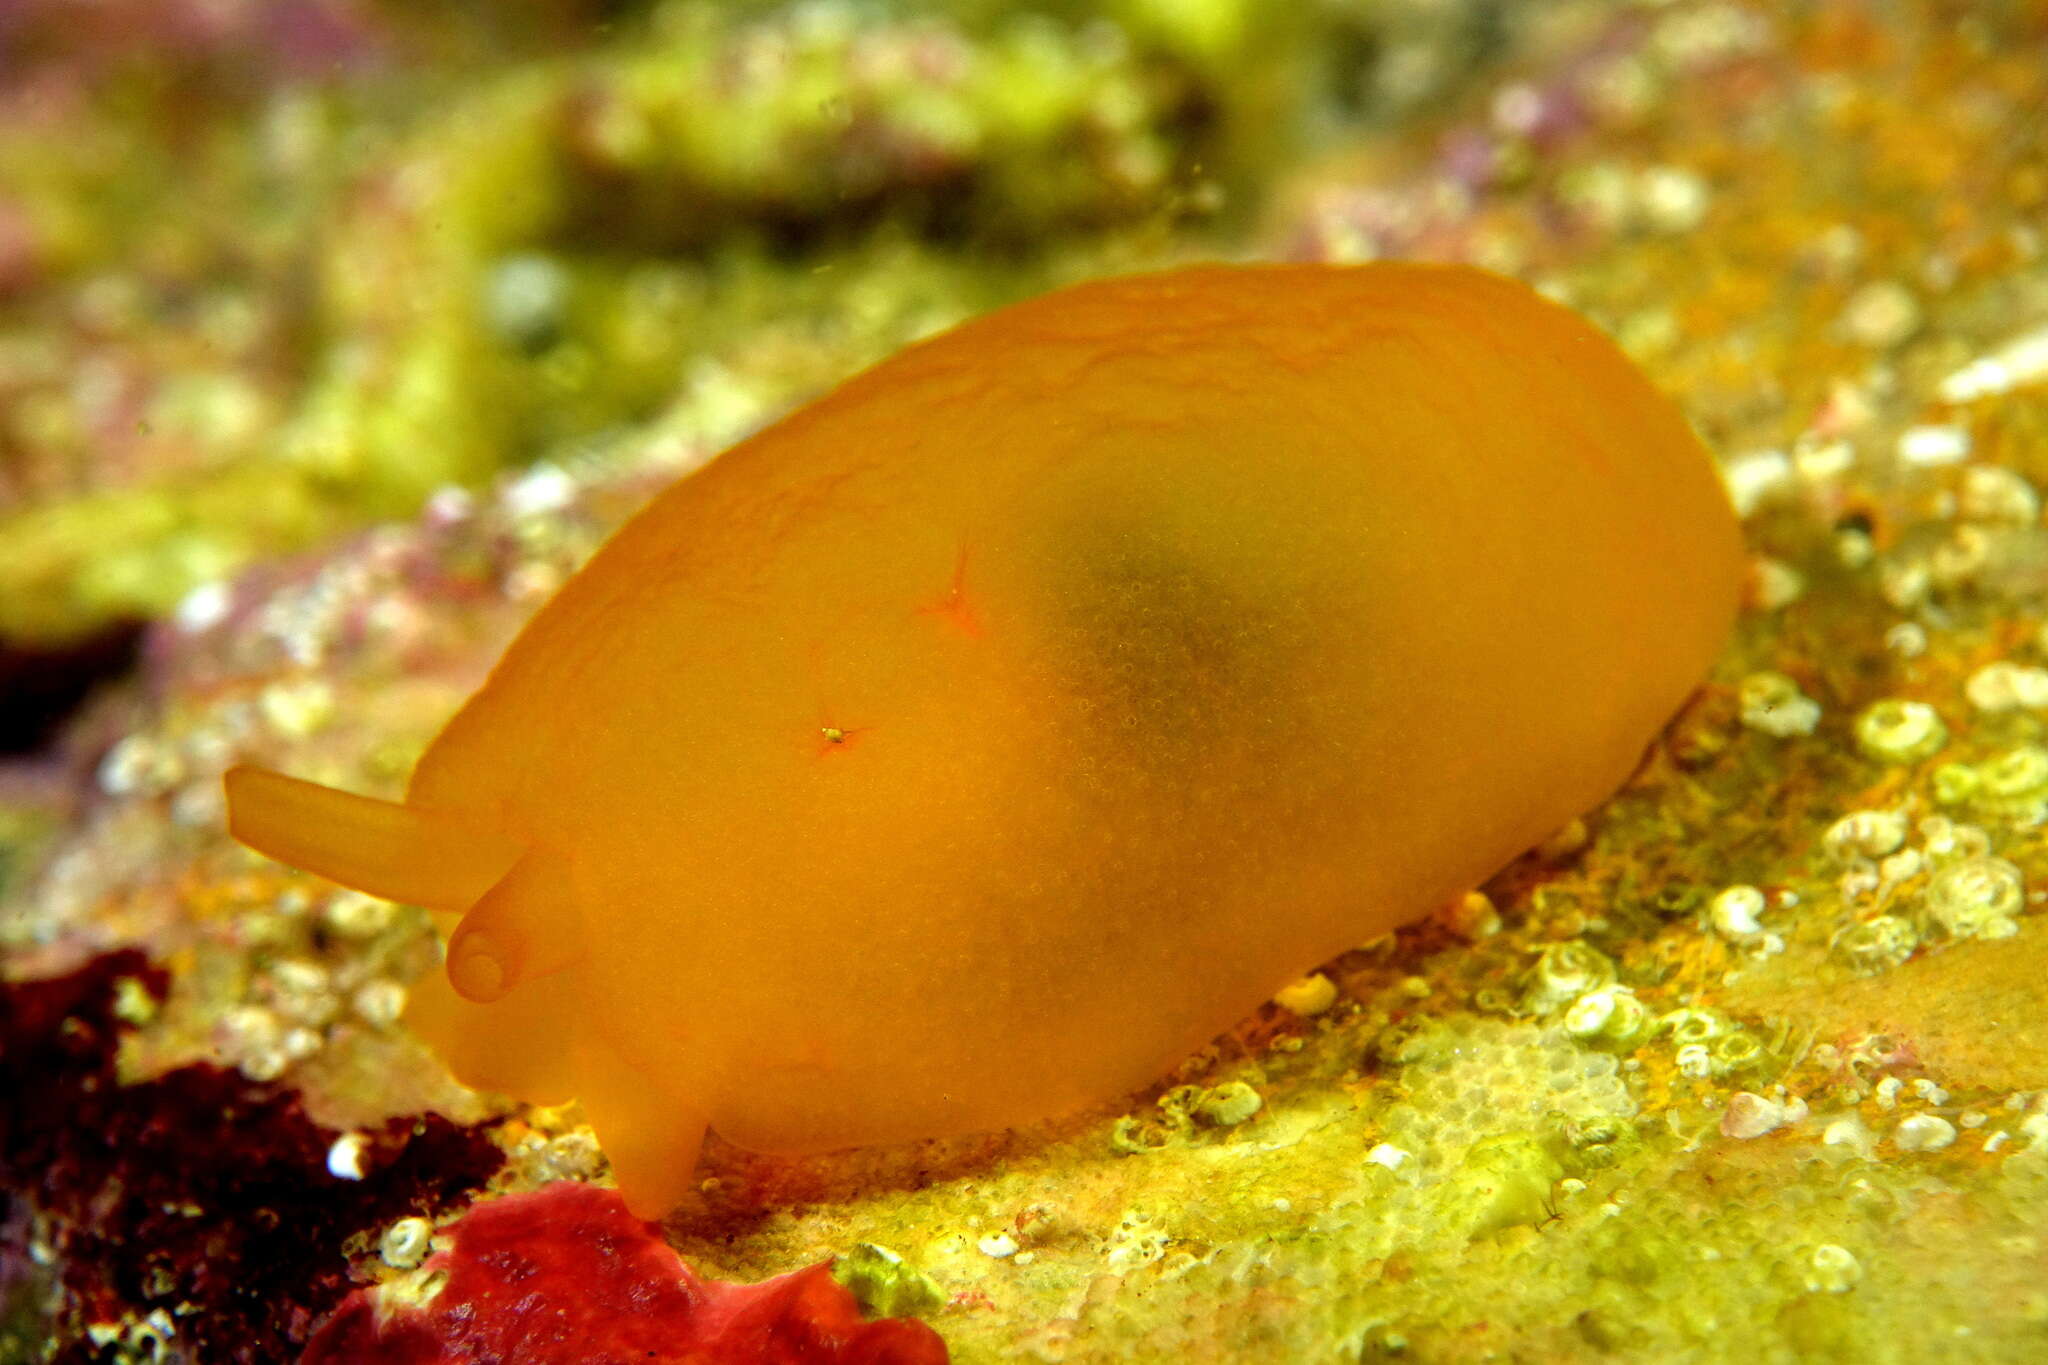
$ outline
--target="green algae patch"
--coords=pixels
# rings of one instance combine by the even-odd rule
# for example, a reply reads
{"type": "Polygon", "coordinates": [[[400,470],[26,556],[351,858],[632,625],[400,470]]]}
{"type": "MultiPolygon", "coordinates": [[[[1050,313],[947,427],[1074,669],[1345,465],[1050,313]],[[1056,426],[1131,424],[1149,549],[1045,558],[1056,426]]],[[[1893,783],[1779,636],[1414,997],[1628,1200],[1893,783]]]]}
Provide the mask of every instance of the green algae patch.
{"type": "Polygon", "coordinates": [[[851,1292],[865,1315],[871,1318],[927,1315],[944,1303],[944,1295],[931,1278],[906,1262],[898,1253],[877,1244],[864,1242],[857,1244],[833,1262],[831,1277],[851,1292]]]}
{"type": "Polygon", "coordinates": [[[1563,1168],[1538,1137],[1513,1133],[1476,1142],[1436,1196],[1435,1216],[1447,1228],[1462,1230],[1468,1236],[1481,1236],[1511,1227],[1538,1223],[1549,1213],[1553,1184],[1564,1175],[1563,1168]]]}

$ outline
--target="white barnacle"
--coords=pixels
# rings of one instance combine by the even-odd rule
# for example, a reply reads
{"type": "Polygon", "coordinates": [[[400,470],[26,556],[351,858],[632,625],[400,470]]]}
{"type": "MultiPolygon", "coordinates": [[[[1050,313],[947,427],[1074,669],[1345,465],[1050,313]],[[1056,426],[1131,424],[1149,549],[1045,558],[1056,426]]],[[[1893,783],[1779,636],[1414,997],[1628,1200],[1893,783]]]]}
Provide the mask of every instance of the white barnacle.
{"type": "Polygon", "coordinates": [[[311,1027],[319,1027],[333,1017],[340,1005],[331,988],[329,971],[319,963],[304,958],[286,958],[272,964],[266,975],[274,1010],[284,1019],[311,1027]]]}
{"type": "Polygon", "coordinates": [[[1242,1081],[1232,1081],[1208,1090],[1195,1105],[1195,1116],[1211,1126],[1226,1127],[1242,1123],[1257,1114],[1263,1105],[1262,1097],[1254,1087],[1242,1081]]]}
{"type": "Polygon", "coordinates": [[[2026,478],[2014,470],[1998,465],[1973,465],[1963,471],[1958,493],[1957,511],[1963,516],[1973,520],[2028,526],[2039,520],[2041,507],[2039,494],[2026,478]]]}
{"type": "Polygon", "coordinates": [[[368,1145],[366,1137],[362,1133],[351,1132],[343,1134],[332,1143],[327,1153],[326,1164],[330,1174],[339,1179],[361,1180],[366,1172],[363,1159],[368,1145]]]}
{"type": "Polygon", "coordinates": [[[1750,587],[1752,604],[1762,611],[1775,611],[1797,600],[1805,592],[1806,582],[1804,576],[1791,566],[1776,558],[1760,557],[1753,563],[1750,587]]]}
{"type": "Polygon", "coordinates": [[[1947,742],[1946,727],[1938,713],[1926,703],[1887,697],[1869,706],[1856,721],[1855,731],[1858,747],[1867,756],[1885,763],[1900,764],[1916,762],[1937,753],[1947,742]]]}
{"type": "Polygon", "coordinates": [[[1403,1164],[1410,1159],[1411,1153],[1387,1143],[1383,1142],[1372,1148],[1365,1158],[1368,1163],[1379,1165],[1390,1171],[1398,1171],[1403,1164]]]}
{"type": "Polygon", "coordinates": [[[337,714],[337,705],[331,685],[319,678],[299,678],[277,682],[263,689],[257,699],[259,713],[272,732],[291,738],[301,738],[315,733],[325,727],[337,714]]]}
{"type": "Polygon", "coordinates": [[[1745,676],[1738,685],[1737,694],[1740,721],[1747,728],[1779,739],[1812,734],[1822,713],[1819,704],[1803,694],[1796,682],[1785,674],[1771,671],[1761,671],[1745,676]]]}
{"type": "Polygon", "coordinates": [[[286,1031],[279,1042],[279,1049],[288,1064],[305,1060],[321,1050],[324,1045],[324,1037],[319,1031],[306,1027],[295,1027],[286,1031]]]}
{"type": "Polygon", "coordinates": [[[288,1064],[281,1047],[284,1030],[282,1023],[273,1011],[260,1005],[243,1005],[228,1010],[217,1026],[221,1051],[251,1080],[268,1081],[282,1074],[288,1064]]]}
{"type": "Polygon", "coordinates": [[[1679,1008],[1666,1013],[1657,1020],[1659,1029],[1670,1033],[1678,1044],[1703,1043],[1719,1037],[1728,1031],[1729,1023],[1723,1016],[1711,1010],[1698,1008],[1679,1008]]]}
{"type": "Polygon", "coordinates": [[[1734,939],[1743,939],[1762,933],[1762,926],[1758,917],[1766,907],[1764,893],[1754,885],[1736,884],[1723,889],[1714,896],[1709,906],[1709,918],[1715,930],[1723,936],[1734,939]]]}
{"type": "Polygon", "coordinates": [[[1442,917],[1447,926],[1461,937],[1473,941],[1499,933],[1501,922],[1497,909],[1485,892],[1474,890],[1443,910],[1442,917]]]}
{"type": "Polygon", "coordinates": [[[1894,653],[1905,659],[1918,658],[1926,652],[1929,642],[1925,628],[1915,622],[1901,622],[1892,626],[1885,632],[1884,639],[1885,646],[1894,653]]]}
{"type": "Polygon", "coordinates": [[[352,1007],[358,1016],[375,1027],[386,1028],[396,1023],[403,1013],[407,999],[407,989],[395,981],[379,977],[360,986],[351,998],[352,1007]]]}
{"type": "Polygon", "coordinates": [[[1867,1154],[1872,1142],[1872,1135],[1859,1118],[1852,1113],[1833,1119],[1822,1129],[1821,1141],[1824,1147],[1845,1147],[1860,1153],[1867,1154]]]}
{"type": "Polygon", "coordinates": [[[1899,437],[1895,451],[1901,463],[1912,466],[1931,467],[1958,463],[1970,455],[1971,439],[1968,430],[1960,426],[1928,424],[1907,428],[1899,437]]]}
{"type": "Polygon", "coordinates": [[[391,902],[351,890],[339,890],[329,899],[323,912],[323,918],[328,928],[346,938],[364,940],[375,938],[391,925],[397,914],[397,907],[391,902]]]}
{"type": "Polygon", "coordinates": [[[117,979],[112,1010],[116,1018],[133,1025],[145,1025],[153,1021],[159,1013],[158,1001],[141,979],[125,976],[117,979]]]}
{"type": "Polygon", "coordinates": [[[1919,302],[1910,289],[1894,280],[1874,280],[1858,288],[1849,298],[1839,319],[1840,327],[1855,341],[1876,349],[1889,349],[1910,338],[1921,327],[1922,313],[1919,302]]]}
{"type": "Polygon", "coordinates": [[[564,470],[552,464],[538,464],[504,487],[501,493],[501,505],[508,516],[516,519],[537,518],[562,510],[573,502],[578,491],[576,481],[564,470]]]}
{"type": "Polygon", "coordinates": [[[102,791],[115,796],[153,796],[169,790],[183,778],[185,770],[180,757],[167,746],[146,735],[126,736],[109,750],[99,765],[97,776],[102,791]]]}
{"type": "Polygon", "coordinates": [[[1990,562],[1994,543],[1983,527],[1971,524],[1955,525],[1946,539],[1934,545],[1924,561],[1930,586],[1949,587],[1969,582],[1978,576],[1990,562]]]}
{"type": "Polygon", "coordinates": [[[1547,1012],[1569,1004],[1588,992],[1599,990],[1613,984],[1616,976],[1615,964],[1604,954],[1579,940],[1566,940],[1545,946],[1530,970],[1522,1001],[1524,1007],[1535,1012],[1547,1012]]]}
{"type": "Polygon", "coordinates": [[[1866,809],[1852,812],[1835,821],[1823,836],[1823,842],[1829,853],[1840,862],[1847,863],[1860,859],[1885,857],[1900,848],[1907,834],[1907,822],[1902,814],[1892,811],[1866,809]]]}
{"type": "Polygon", "coordinates": [[[1337,1000],[1337,987],[1328,977],[1320,973],[1313,973],[1283,987],[1273,995],[1273,1002],[1297,1016],[1314,1016],[1327,1011],[1337,1000]]]}
{"type": "Polygon", "coordinates": [[[1574,1037],[1625,1046],[1647,1032],[1653,1023],[1648,1008],[1626,986],[1607,985],[1580,995],[1567,1009],[1561,1021],[1564,1032],[1574,1037]]]}
{"type": "Polygon", "coordinates": [[[407,1270],[418,1266],[425,1258],[430,1246],[433,1231],[431,1223],[425,1218],[414,1216],[399,1219],[386,1229],[379,1242],[379,1257],[392,1269],[407,1270]]]}
{"type": "MultiPolygon", "coordinates": [[[[1825,487],[1841,479],[1852,470],[1856,462],[1855,449],[1849,442],[1841,440],[1822,440],[1808,433],[1794,447],[1792,459],[1799,480],[1810,487],[1825,487]]],[[[1837,535],[1838,554],[1841,534],[1859,536],[1868,548],[1869,536],[1859,528],[1845,527],[1837,535]]],[[[1845,567],[1858,567],[1844,560],[1845,567]]]]}
{"type": "Polygon", "coordinates": [[[2048,374],[2048,328],[2020,335],[1988,354],[1977,358],[1945,377],[1938,388],[1943,402],[1962,403],[2004,393],[2016,386],[2033,382],[2048,374]]]}
{"type": "Polygon", "coordinates": [[[226,583],[217,580],[199,584],[187,592],[174,609],[173,620],[183,633],[196,635],[206,632],[227,618],[233,605],[232,593],[226,583]]]}
{"type": "Polygon", "coordinates": [[[1786,1106],[1766,1096],[1745,1091],[1733,1095],[1722,1115],[1720,1130],[1724,1136],[1740,1140],[1745,1140],[1763,1136],[1785,1125],[1791,1117],[1786,1106]]]}
{"type": "Polygon", "coordinates": [[[1993,757],[1971,771],[1983,794],[2002,803],[2011,803],[2009,809],[2017,810],[2025,808],[2023,803],[2048,791],[2048,749],[2038,744],[2023,744],[1993,757]]]}
{"type": "Polygon", "coordinates": [[[1736,454],[1722,462],[1720,471],[1731,502],[1740,516],[1748,516],[1766,501],[1790,487],[1795,469],[1786,452],[1776,449],[1764,449],[1736,454]]]}
{"type": "Polygon", "coordinates": [[[2005,859],[1989,856],[1968,857],[1942,867],[1929,882],[1923,902],[1928,919],[1950,938],[2008,938],[2018,931],[2015,916],[2024,908],[2025,892],[2023,877],[2018,867],[2005,859]]]}
{"type": "Polygon", "coordinates": [[[1965,696],[1976,709],[1989,713],[2048,706],[2048,669],[2015,664],[2009,661],[1995,661],[1977,670],[1965,683],[1965,696]]]}
{"type": "Polygon", "coordinates": [[[1687,232],[1698,226],[1707,213],[1711,196],[1708,184],[1700,175],[1686,168],[1665,165],[1651,167],[1642,172],[1637,185],[1638,198],[1644,220],[1655,231],[1667,233],[1687,232]]]}
{"type": "Polygon", "coordinates": [[[1880,891],[1894,887],[1915,877],[1923,870],[1925,859],[1919,849],[1905,848],[1885,858],[1877,865],[1880,876],[1880,891]]]}
{"type": "Polygon", "coordinates": [[[1819,1244],[1808,1253],[1802,1279],[1809,1292],[1842,1293],[1853,1289],[1863,1276],[1861,1264],[1851,1251],[1837,1244],[1819,1244]]]}
{"type": "Polygon", "coordinates": [[[1939,1150],[1952,1144],[1956,1138],[1956,1128],[1947,1120],[1937,1115],[1917,1114],[1901,1120],[1894,1130],[1893,1139],[1899,1150],[1913,1152],[1939,1150]]]}
{"type": "Polygon", "coordinates": [[[1565,1031],[1577,1037],[1589,1037],[1599,1034],[1613,1017],[1615,1010],[1615,992],[1611,990],[1598,990],[1581,995],[1567,1010],[1561,1022],[1565,1031]]]}
{"type": "Polygon", "coordinates": [[[1929,816],[1919,822],[1918,827],[1926,853],[1933,860],[1976,857],[1990,852],[1989,834],[1976,825],[1954,821],[1944,816],[1929,816]]]}

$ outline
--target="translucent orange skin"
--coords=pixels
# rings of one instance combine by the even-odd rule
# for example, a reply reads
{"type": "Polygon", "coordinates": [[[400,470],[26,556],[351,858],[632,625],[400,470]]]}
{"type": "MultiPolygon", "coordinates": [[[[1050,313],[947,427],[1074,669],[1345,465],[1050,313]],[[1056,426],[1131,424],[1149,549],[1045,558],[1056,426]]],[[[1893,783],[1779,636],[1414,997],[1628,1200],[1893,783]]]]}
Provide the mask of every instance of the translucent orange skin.
{"type": "Polygon", "coordinates": [[[1708,457],[1673,407],[1591,326],[1522,286],[1465,268],[1382,265],[1195,268],[1081,285],[979,319],[893,357],[679,482],[620,531],[535,619],[418,765],[407,804],[501,834],[528,853],[452,941],[454,991],[423,987],[414,1016],[463,1079],[542,1102],[582,1098],[634,1206],[656,1213],[685,1189],[705,1123],[744,1148],[787,1153],[992,1129],[1108,1100],[1152,1080],[1302,971],[1454,897],[1615,788],[1709,664],[1733,619],[1743,565],[1737,527],[1708,457]]]}

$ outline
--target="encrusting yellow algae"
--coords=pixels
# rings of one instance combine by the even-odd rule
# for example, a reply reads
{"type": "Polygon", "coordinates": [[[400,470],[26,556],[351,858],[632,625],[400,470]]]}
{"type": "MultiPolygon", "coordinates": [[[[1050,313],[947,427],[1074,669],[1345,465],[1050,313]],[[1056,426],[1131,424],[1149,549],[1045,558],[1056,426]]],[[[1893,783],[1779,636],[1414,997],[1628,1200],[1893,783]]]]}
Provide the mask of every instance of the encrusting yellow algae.
{"type": "Polygon", "coordinates": [[[363,890],[463,914],[449,941],[447,982],[418,989],[411,1017],[464,1081],[541,1102],[581,1099],[635,1208],[658,1213],[685,1189],[706,1124],[742,1147],[786,1153],[989,1129],[1068,1111],[1144,1084],[1310,966],[1453,897],[1614,788],[1708,664],[1732,621],[1744,570],[1736,525],[1709,460],[1678,414],[1591,326],[1522,286],[1463,267],[1197,267],[1081,285],[994,313],[906,351],[743,443],[659,497],[555,595],[420,761],[404,804],[378,803],[247,768],[227,775],[232,832],[251,846],[363,890]]]}

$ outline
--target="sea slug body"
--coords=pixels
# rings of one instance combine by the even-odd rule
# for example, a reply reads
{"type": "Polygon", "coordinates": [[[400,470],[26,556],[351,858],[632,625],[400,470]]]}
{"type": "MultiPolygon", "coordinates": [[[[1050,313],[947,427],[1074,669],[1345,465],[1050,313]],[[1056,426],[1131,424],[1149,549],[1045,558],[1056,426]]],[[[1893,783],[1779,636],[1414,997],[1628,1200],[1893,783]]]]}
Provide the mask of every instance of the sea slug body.
{"type": "Polygon", "coordinates": [[[464,1081],[541,1102],[581,1099],[636,1210],[658,1213],[685,1189],[706,1124],[743,1147],[789,1153],[989,1129],[1105,1101],[1147,1082],[1318,962],[1446,902],[1613,790],[1708,666],[1732,620],[1745,572],[1736,523],[1709,459],[1678,414],[1598,331],[1525,287],[1462,267],[1197,266],[1079,285],[1000,311],[908,349],[742,443],[658,497],[549,601],[419,762],[404,803],[374,802],[246,767],[228,775],[231,829],[255,848],[370,893],[455,913],[445,973],[418,988],[410,1017],[464,1081]]]}

